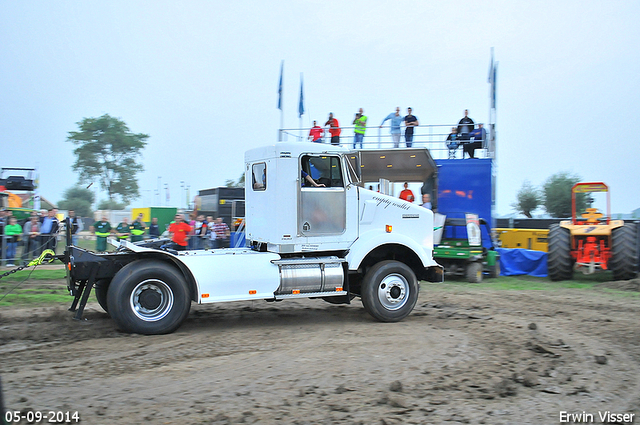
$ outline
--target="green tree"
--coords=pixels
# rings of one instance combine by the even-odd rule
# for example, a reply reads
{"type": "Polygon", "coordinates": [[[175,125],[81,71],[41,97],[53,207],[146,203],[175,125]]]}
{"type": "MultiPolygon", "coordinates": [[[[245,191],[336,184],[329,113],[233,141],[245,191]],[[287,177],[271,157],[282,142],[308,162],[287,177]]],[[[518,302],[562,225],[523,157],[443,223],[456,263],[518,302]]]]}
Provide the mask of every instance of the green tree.
{"type": "Polygon", "coordinates": [[[91,190],[78,186],[73,186],[64,192],[64,198],[58,204],[61,209],[74,210],[78,216],[89,217],[93,214],[92,205],[95,200],[95,195],[91,190]]]}
{"type": "Polygon", "coordinates": [[[521,188],[517,194],[517,201],[511,205],[513,208],[527,217],[532,219],[532,211],[536,210],[542,203],[542,197],[539,190],[532,185],[530,181],[525,180],[521,188]]]}
{"type": "MultiPolygon", "coordinates": [[[[544,205],[547,212],[553,217],[562,218],[570,217],[572,214],[571,190],[574,184],[581,181],[581,177],[564,172],[560,172],[549,177],[544,184],[543,188],[544,196],[544,205]]],[[[585,193],[578,193],[576,197],[576,207],[577,211],[583,211],[586,207],[587,203],[585,193]]]]}
{"type": "Polygon", "coordinates": [[[106,199],[101,201],[100,201],[97,208],[99,210],[124,210],[127,204],[119,203],[113,200],[106,199]]]}
{"type": "Polygon", "coordinates": [[[225,182],[225,186],[228,187],[244,187],[245,185],[245,177],[244,172],[237,181],[232,179],[227,179],[225,182]]]}
{"type": "Polygon", "coordinates": [[[97,179],[101,188],[107,192],[110,201],[115,201],[116,194],[126,204],[140,195],[136,174],[143,170],[143,166],[138,162],[139,158],[149,136],[141,133],[137,134],[132,133],[123,121],[106,114],[98,118],[86,118],[77,123],[80,131],[70,131],[67,140],[78,146],[74,151],[77,159],[72,168],[80,174],[80,179],[93,181],[97,179]]]}

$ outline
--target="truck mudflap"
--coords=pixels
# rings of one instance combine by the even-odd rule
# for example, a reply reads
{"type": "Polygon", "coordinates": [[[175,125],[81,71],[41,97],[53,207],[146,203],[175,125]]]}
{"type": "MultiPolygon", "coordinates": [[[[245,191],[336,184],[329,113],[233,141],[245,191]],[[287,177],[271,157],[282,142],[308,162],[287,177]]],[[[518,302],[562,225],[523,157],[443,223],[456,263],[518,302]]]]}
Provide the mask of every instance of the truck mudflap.
{"type": "Polygon", "coordinates": [[[424,280],[434,283],[439,283],[444,282],[444,267],[438,265],[436,266],[432,266],[425,269],[425,276],[424,280]]]}

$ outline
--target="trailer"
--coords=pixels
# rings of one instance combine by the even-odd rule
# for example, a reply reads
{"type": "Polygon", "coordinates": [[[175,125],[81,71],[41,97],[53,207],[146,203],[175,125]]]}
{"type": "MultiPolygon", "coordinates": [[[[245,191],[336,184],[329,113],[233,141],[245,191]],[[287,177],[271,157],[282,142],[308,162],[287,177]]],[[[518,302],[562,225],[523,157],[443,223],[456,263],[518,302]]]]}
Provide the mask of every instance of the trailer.
{"type": "MultiPolygon", "coordinates": [[[[245,152],[246,248],[182,251],[175,251],[167,247],[166,240],[154,240],[136,243],[119,241],[115,253],[96,253],[68,244],[62,257],[67,266],[68,289],[74,297],[71,308],[79,320],[92,288],[101,304],[122,331],[143,334],[160,334],[174,332],[187,316],[193,301],[199,304],[249,300],[279,301],[297,298],[318,298],[336,304],[348,304],[355,297],[360,297],[366,311],[377,320],[387,322],[401,321],[412,311],[418,298],[419,280],[442,282],[444,269],[433,259],[433,213],[427,209],[362,187],[361,152],[322,144],[281,142],[245,152]]],[[[426,150],[422,172],[435,173],[435,163],[426,150]]]]}

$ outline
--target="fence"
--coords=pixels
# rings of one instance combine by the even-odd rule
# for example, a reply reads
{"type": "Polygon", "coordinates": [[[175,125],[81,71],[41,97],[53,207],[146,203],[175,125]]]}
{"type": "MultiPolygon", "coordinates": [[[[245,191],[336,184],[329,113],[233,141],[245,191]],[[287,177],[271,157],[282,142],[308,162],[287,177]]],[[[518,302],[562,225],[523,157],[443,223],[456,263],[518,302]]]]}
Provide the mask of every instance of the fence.
{"type": "MultiPolygon", "coordinates": [[[[428,148],[433,159],[441,159],[450,158],[450,149],[445,145],[453,127],[457,128],[458,124],[421,125],[415,128],[411,148],[428,148]]],[[[381,127],[377,126],[368,127],[363,138],[363,149],[394,149],[394,142],[390,133],[391,126],[386,125],[381,127]]],[[[495,150],[495,132],[488,128],[484,140],[462,140],[462,144],[470,141],[482,141],[482,148],[476,149],[476,157],[483,158],[493,158],[495,150]]],[[[310,128],[289,128],[279,130],[279,141],[308,141],[310,128]]],[[[341,127],[340,146],[348,148],[355,148],[354,126],[341,127]]],[[[320,143],[330,143],[331,136],[329,132],[329,127],[326,127],[320,143]]],[[[406,147],[406,141],[402,130],[400,141],[400,148],[406,147]]],[[[461,143],[457,148],[462,149],[461,143]]],[[[461,152],[459,157],[463,157],[461,152]]]]}

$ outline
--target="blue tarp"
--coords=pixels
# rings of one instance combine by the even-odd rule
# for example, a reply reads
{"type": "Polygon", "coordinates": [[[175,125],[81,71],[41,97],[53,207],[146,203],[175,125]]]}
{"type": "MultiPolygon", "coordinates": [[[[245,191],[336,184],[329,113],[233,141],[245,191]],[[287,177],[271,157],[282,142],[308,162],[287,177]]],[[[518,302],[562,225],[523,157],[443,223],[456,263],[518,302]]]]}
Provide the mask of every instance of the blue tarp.
{"type": "Polygon", "coordinates": [[[516,248],[518,249],[497,248],[496,250],[500,256],[500,268],[502,276],[523,275],[525,274],[538,277],[547,277],[547,252],[516,248]]]}

